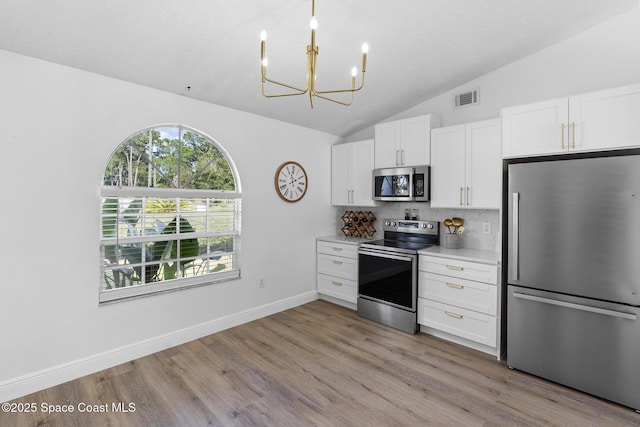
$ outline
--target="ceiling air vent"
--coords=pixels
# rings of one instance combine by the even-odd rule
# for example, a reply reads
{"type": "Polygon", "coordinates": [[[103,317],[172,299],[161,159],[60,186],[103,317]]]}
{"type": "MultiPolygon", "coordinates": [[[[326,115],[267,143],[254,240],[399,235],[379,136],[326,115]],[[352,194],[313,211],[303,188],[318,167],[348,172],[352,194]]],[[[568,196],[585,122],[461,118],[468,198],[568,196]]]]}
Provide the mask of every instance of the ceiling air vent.
{"type": "Polygon", "coordinates": [[[458,108],[465,107],[470,105],[479,104],[479,89],[474,90],[462,93],[456,94],[454,98],[454,108],[458,108]]]}

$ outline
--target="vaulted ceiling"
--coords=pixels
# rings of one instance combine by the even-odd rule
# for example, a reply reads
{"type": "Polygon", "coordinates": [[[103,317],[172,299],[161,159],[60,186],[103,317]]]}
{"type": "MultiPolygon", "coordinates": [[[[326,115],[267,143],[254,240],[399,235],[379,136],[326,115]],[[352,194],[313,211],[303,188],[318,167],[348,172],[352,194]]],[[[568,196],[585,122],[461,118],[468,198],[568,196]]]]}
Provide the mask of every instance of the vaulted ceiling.
{"type": "Polygon", "coordinates": [[[343,136],[359,130],[520,58],[528,55],[638,6],[638,0],[315,0],[315,14],[318,21],[317,40],[319,47],[317,87],[322,90],[349,87],[351,66],[361,66],[360,46],[365,41],[370,45],[365,88],[357,93],[351,108],[318,99],[312,111],[307,95],[266,100],[262,97],[260,82],[260,31],[268,31],[269,77],[298,86],[305,85],[306,49],[310,36],[311,0],[0,0],[0,49],[11,51],[212,103],[343,136]]]}

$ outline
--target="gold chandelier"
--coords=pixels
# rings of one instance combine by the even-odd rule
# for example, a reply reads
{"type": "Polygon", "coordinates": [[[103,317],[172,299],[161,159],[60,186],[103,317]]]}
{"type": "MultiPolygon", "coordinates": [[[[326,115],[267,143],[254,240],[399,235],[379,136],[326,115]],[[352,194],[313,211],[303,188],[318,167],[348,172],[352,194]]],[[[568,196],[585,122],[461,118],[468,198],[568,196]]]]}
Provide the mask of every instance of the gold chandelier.
{"type": "Polygon", "coordinates": [[[357,72],[357,68],[354,66],[351,71],[351,87],[348,89],[330,90],[322,91],[316,89],[316,72],[317,58],[319,49],[315,42],[316,37],[317,21],[315,17],[315,0],[312,0],[312,17],[310,22],[311,34],[311,44],[306,47],[307,59],[306,88],[302,88],[270,79],[266,76],[266,72],[268,63],[265,52],[266,46],[266,31],[261,31],[261,64],[262,86],[262,95],[268,98],[303,95],[309,93],[311,108],[314,108],[314,97],[318,97],[330,101],[347,106],[351,105],[353,101],[353,93],[363,88],[366,69],[366,63],[368,48],[367,42],[362,45],[362,73],[360,87],[355,87],[357,72]],[[265,84],[266,82],[281,86],[290,89],[290,92],[278,94],[269,94],[265,93],[265,84]],[[349,93],[349,101],[343,101],[329,97],[328,94],[339,94],[342,93],[349,93]]]}

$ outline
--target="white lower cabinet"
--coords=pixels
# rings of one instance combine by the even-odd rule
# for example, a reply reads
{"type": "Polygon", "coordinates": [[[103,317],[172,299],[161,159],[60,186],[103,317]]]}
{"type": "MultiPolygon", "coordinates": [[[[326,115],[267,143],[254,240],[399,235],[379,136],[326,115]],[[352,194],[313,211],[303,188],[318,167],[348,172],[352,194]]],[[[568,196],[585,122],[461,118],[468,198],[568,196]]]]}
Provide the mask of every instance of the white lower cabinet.
{"type": "Polygon", "coordinates": [[[355,305],[357,301],[357,276],[358,272],[357,259],[357,245],[354,244],[317,240],[317,289],[318,293],[332,297],[355,305]]]}
{"type": "Polygon", "coordinates": [[[473,341],[492,347],[496,347],[496,317],[460,308],[460,307],[440,303],[429,299],[419,299],[419,323],[473,341]]]}
{"type": "MultiPolygon", "coordinates": [[[[498,270],[497,265],[473,262],[437,256],[419,255],[418,323],[434,331],[440,331],[455,337],[460,337],[471,342],[482,344],[481,350],[491,350],[495,355],[498,342],[498,295],[497,286],[498,270]]],[[[466,344],[465,340],[459,343],[466,344]]]]}
{"type": "Polygon", "coordinates": [[[495,285],[435,274],[423,271],[419,271],[419,279],[422,286],[420,294],[421,297],[436,300],[447,304],[464,308],[488,315],[495,315],[497,311],[497,288],[495,285]]]}

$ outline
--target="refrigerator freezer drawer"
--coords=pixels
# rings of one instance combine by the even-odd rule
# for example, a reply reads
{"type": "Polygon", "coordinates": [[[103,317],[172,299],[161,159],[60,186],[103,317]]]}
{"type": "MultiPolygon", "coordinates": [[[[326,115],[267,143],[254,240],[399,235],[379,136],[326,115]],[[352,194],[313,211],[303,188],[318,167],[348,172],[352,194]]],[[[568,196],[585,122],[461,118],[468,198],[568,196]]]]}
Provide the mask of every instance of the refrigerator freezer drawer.
{"type": "Polygon", "coordinates": [[[636,409],[640,409],[640,312],[640,307],[635,307],[557,294],[508,285],[507,358],[509,366],[636,409]]]}

